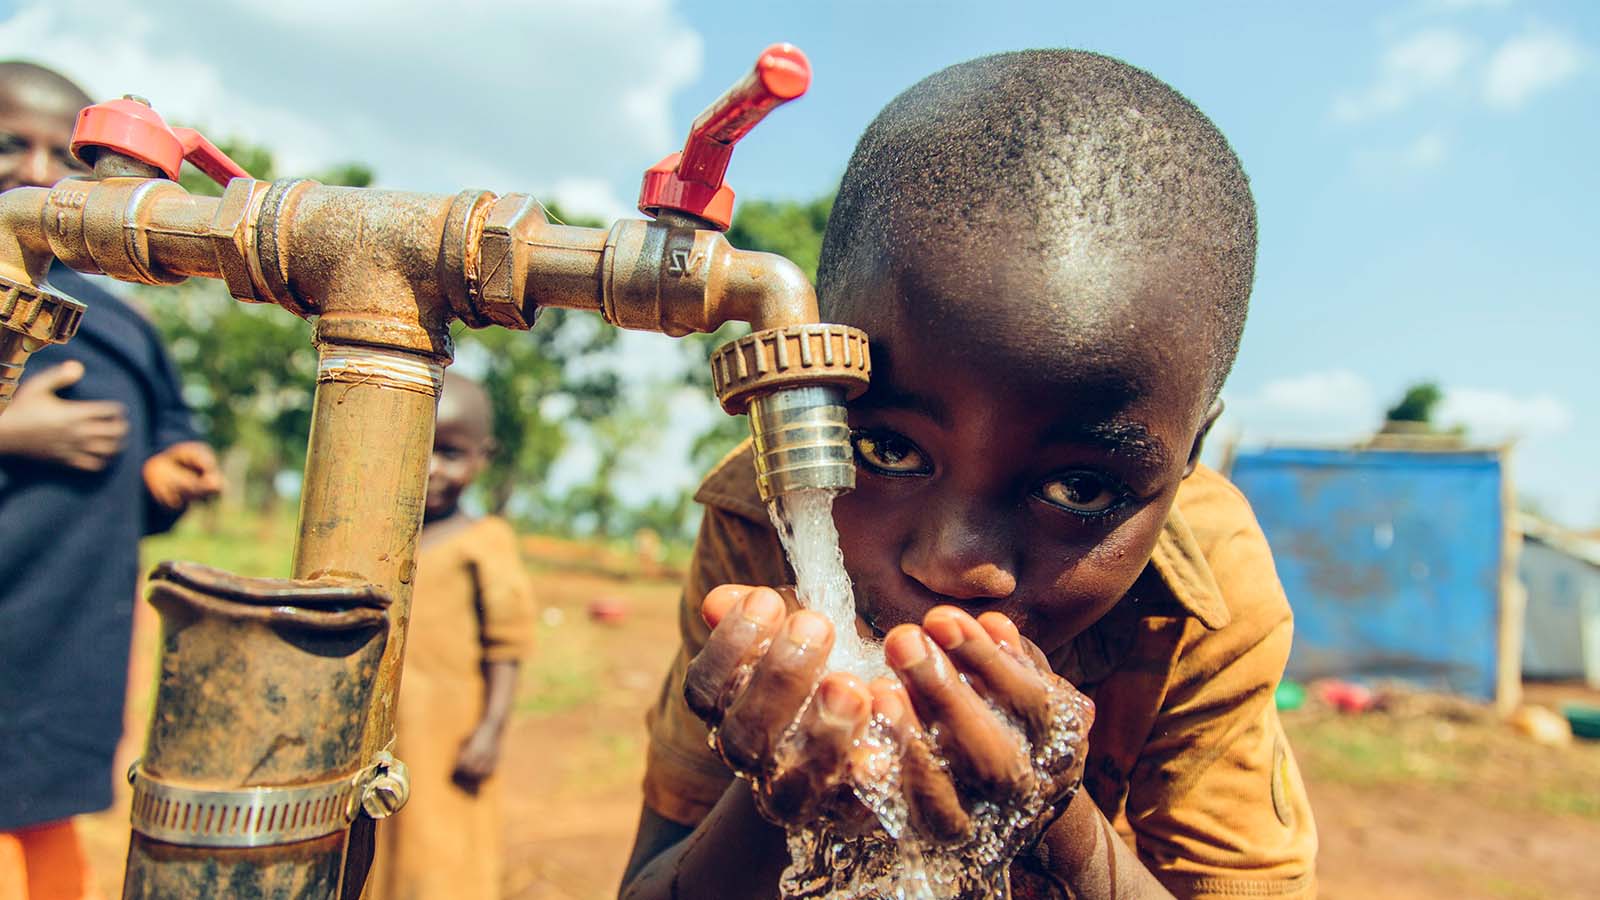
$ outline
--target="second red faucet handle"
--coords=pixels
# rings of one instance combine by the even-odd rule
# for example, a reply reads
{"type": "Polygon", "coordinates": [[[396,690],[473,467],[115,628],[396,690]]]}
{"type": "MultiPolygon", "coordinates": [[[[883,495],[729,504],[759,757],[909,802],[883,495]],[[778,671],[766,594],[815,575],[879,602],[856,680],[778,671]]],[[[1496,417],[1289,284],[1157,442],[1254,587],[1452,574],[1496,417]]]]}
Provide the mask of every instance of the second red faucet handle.
{"type": "Polygon", "coordinates": [[[683,150],[667,157],[646,172],[639,199],[639,209],[652,216],[663,210],[677,210],[726,230],[732,218],[733,191],[723,182],[735,143],[749,133],[774,108],[805,93],[811,82],[811,67],[804,53],[789,43],[779,43],[765,49],[750,72],[703,111],[693,123],[683,150]]]}
{"type": "Polygon", "coordinates": [[[778,106],[804,94],[810,86],[812,73],[809,61],[803,52],[792,44],[778,42],[765,49],[750,72],[703,111],[692,125],[687,153],[697,137],[723,144],[733,144],[750,132],[765,116],[778,106]]]}

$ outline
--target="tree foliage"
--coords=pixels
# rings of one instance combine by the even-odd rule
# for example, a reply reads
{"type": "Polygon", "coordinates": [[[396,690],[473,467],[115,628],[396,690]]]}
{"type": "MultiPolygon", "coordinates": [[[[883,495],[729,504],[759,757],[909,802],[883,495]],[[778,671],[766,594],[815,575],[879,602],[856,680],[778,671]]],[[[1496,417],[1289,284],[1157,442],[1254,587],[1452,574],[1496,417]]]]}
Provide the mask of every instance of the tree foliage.
{"type": "Polygon", "coordinates": [[[1443,398],[1443,393],[1437,382],[1427,381],[1414,384],[1407,388],[1400,400],[1386,412],[1386,422],[1407,422],[1427,425],[1433,423],[1435,410],[1443,398]]]}

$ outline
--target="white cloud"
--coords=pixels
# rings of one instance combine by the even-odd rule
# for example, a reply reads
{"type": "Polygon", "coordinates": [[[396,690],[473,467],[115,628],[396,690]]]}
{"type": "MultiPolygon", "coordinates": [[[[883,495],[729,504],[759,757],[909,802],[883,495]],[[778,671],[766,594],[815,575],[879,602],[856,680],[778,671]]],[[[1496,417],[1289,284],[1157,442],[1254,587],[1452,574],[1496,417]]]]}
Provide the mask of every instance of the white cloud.
{"type": "Polygon", "coordinates": [[[1344,417],[1363,414],[1372,408],[1373,394],[1370,383],[1361,375],[1347,370],[1334,370],[1308,373],[1268,382],[1257,394],[1262,410],[1279,414],[1290,413],[1299,415],[1344,417]]]}
{"type": "Polygon", "coordinates": [[[1332,114],[1339,121],[1354,122],[1398,111],[1422,96],[1458,85],[1468,64],[1477,51],[1475,41],[1457,31],[1446,28],[1433,28],[1415,34],[1389,47],[1381,58],[1378,76],[1371,85],[1360,91],[1343,95],[1336,100],[1332,114]]]}
{"type": "Polygon", "coordinates": [[[272,148],[282,173],[298,174],[346,160],[371,164],[384,186],[444,192],[473,187],[556,196],[573,211],[612,216],[627,211],[644,169],[678,146],[689,123],[672,121],[669,100],[701,70],[702,41],[667,0],[614,0],[561,4],[455,0],[447,9],[419,0],[364,0],[332,4],[315,0],[138,3],[133,0],[26,0],[0,24],[0,56],[26,57],[57,68],[100,98],[134,92],[148,98],[169,120],[197,125],[216,138],[241,137],[272,148]]]}
{"type": "MultiPolygon", "coordinates": [[[[1337,369],[1310,372],[1271,380],[1251,392],[1226,394],[1225,431],[1239,432],[1254,440],[1293,441],[1345,441],[1366,438],[1382,421],[1386,403],[1366,376],[1348,370],[1337,369]]],[[[1532,439],[1557,438],[1569,432],[1577,422],[1574,411],[1566,402],[1549,393],[1518,394],[1507,390],[1447,386],[1433,420],[1443,427],[1464,426],[1472,438],[1491,443],[1515,438],[1532,439]]],[[[1381,395],[1399,397],[1399,388],[1381,395]]]]}
{"type": "Polygon", "coordinates": [[[1379,423],[1382,413],[1374,388],[1364,376],[1349,370],[1323,370],[1275,379],[1252,391],[1240,394],[1227,392],[1222,430],[1242,435],[1252,440],[1351,441],[1368,435],[1379,423]]]}
{"type": "Polygon", "coordinates": [[[1483,87],[1484,99],[1490,106],[1501,109],[1513,109],[1519,107],[1535,94],[1552,88],[1572,78],[1582,70],[1586,56],[1584,49],[1571,35],[1558,31],[1540,28],[1528,31],[1505,42],[1492,54],[1485,72],[1483,87]]]}
{"type": "Polygon", "coordinates": [[[1558,436],[1569,430],[1575,422],[1574,412],[1565,402],[1549,394],[1517,395],[1503,390],[1464,388],[1448,388],[1435,416],[1435,420],[1446,425],[1463,425],[1473,437],[1483,440],[1497,441],[1515,438],[1558,436]]]}

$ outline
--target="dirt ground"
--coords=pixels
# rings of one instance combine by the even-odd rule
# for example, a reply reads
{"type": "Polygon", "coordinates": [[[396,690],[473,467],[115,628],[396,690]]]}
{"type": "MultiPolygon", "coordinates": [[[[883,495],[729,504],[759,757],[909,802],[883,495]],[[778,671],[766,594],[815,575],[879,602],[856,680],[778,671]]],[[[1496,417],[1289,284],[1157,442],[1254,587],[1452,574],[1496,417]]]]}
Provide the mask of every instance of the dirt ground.
{"type": "MultiPolygon", "coordinates": [[[[1358,898],[1593,898],[1600,891],[1600,744],[1555,748],[1537,745],[1483,715],[1452,708],[1404,708],[1356,717],[1307,710],[1288,717],[1291,736],[1308,782],[1321,836],[1319,871],[1323,897],[1339,900],[1358,898]]],[[[643,717],[675,648],[675,581],[608,574],[616,555],[598,565],[552,551],[553,542],[533,541],[529,547],[546,563],[533,565],[544,610],[540,649],[526,670],[523,691],[501,763],[507,803],[507,897],[516,900],[590,900],[613,897],[637,817],[643,750],[643,717]],[[628,614],[619,624],[592,621],[587,609],[596,600],[620,600],[628,614]]],[[[118,896],[126,838],[126,791],[115,809],[86,819],[85,836],[108,896],[118,896]]],[[[124,757],[136,756],[148,703],[154,641],[147,624],[136,643],[133,701],[124,757]]]]}

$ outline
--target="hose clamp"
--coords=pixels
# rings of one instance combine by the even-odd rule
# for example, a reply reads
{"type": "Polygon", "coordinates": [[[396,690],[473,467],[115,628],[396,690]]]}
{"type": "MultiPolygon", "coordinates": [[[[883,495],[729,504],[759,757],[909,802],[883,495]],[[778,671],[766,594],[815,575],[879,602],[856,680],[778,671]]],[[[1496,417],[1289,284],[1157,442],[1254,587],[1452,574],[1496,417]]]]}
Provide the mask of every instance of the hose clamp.
{"type": "Polygon", "coordinates": [[[228,790],[198,789],[172,784],[150,775],[137,760],[127,772],[133,791],[131,822],[133,830],[155,840],[182,846],[244,848],[279,845],[321,837],[348,828],[359,810],[374,769],[368,768],[335,780],[290,786],[252,787],[228,790]]]}

